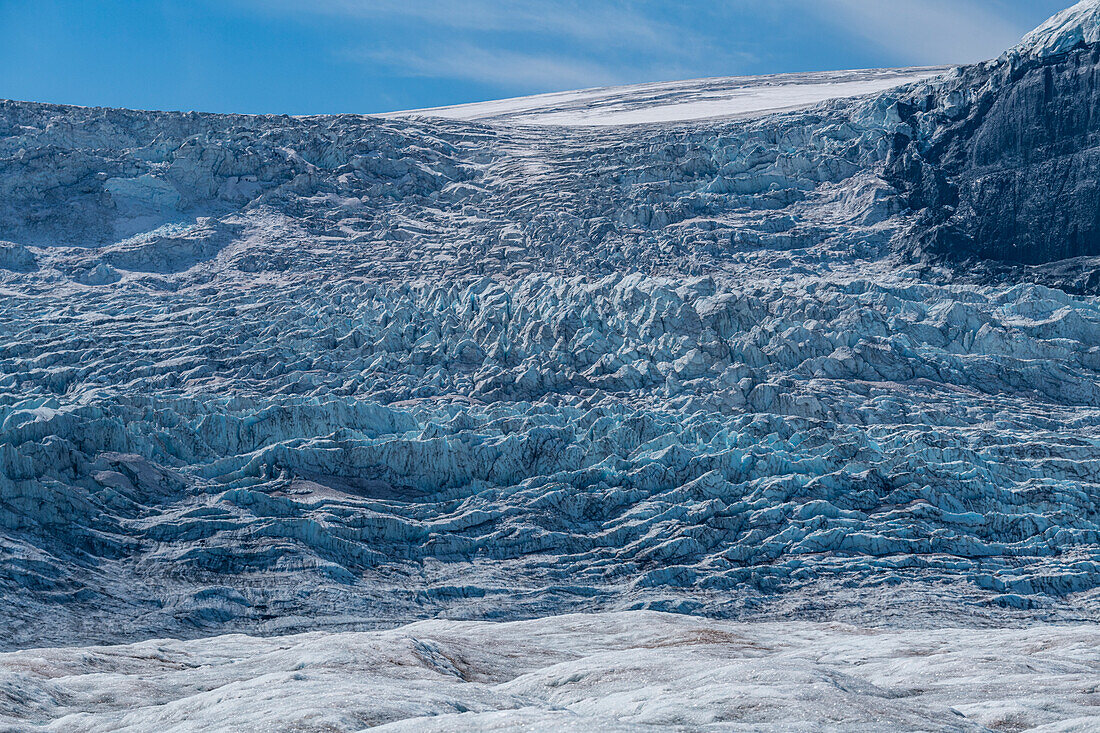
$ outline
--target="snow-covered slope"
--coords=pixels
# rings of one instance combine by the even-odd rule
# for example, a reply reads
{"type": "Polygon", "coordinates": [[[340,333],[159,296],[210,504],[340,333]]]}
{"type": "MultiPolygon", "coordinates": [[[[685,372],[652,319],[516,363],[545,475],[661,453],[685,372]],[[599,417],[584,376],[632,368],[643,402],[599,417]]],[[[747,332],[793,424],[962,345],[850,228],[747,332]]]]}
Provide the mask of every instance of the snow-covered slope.
{"type": "Polygon", "coordinates": [[[592,89],[394,113],[390,117],[434,117],[461,120],[530,125],[611,125],[680,122],[712,118],[756,116],[807,107],[829,100],[871,94],[945,73],[947,67],[824,72],[748,77],[735,77],[656,83],[592,89]]]}
{"type": "Polygon", "coordinates": [[[1100,42],[1100,4],[1095,0],[1083,0],[1054,16],[1026,36],[1014,51],[1020,54],[1037,57],[1048,56],[1066,52],[1080,44],[1090,45],[1100,42]]]}

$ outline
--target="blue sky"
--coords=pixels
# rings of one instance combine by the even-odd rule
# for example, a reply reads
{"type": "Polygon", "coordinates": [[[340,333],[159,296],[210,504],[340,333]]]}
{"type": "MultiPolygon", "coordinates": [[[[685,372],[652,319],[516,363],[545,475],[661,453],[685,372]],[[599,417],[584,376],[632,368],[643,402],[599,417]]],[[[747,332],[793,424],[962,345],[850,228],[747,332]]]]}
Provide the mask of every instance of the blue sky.
{"type": "Polygon", "coordinates": [[[0,0],[0,98],[134,108],[294,114],[391,111],[601,85],[715,76],[965,62],[992,57],[1072,0],[493,0],[0,0]]]}

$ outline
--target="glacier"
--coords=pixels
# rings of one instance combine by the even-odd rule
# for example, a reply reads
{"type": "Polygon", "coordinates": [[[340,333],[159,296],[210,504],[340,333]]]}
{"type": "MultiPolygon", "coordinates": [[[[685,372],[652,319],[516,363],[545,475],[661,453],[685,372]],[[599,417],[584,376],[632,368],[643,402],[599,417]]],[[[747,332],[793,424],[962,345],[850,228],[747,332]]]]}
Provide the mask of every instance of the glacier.
{"type": "Polygon", "coordinates": [[[872,630],[844,625],[806,622],[730,622],[642,611],[566,616],[507,623],[431,620],[388,631],[305,634],[267,638],[233,635],[191,641],[155,640],[120,646],[28,650],[0,655],[0,686],[21,698],[0,708],[0,721],[40,721],[45,712],[57,717],[36,731],[223,731],[230,720],[238,730],[521,731],[543,730],[636,732],[660,730],[771,731],[853,730],[857,731],[1095,731],[1100,666],[1098,629],[1049,624],[1016,629],[872,630]]]}
{"type": "Polygon", "coordinates": [[[0,101],[0,700],[0,723],[57,730],[215,730],[225,714],[280,729],[455,728],[789,729],[792,718],[940,730],[1095,728],[1095,624],[1100,618],[1100,115],[1100,2],[1088,0],[1057,16],[998,59],[967,67],[796,75],[640,85],[377,116],[260,116],[140,111],[0,101]],[[681,686],[616,686],[623,668],[655,680],[674,658],[685,672],[681,686]],[[697,685],[709,691],[694,709],[668,702],[697,685]],[[312,696],[300,714],[270,701],[297,693],[312,696]],[[1007,664],[1020,675],[958,691],[1007,664]],[[783,719],[776,698],[805,705],[783,719]]]}
{"type": "Polygon", "coordinates": [[[1010,50],[1009,54],[1038,57],[1057,55],[1071,50],[1079,45],[1090,45],[1100,42],[1100,8],[1090,0],[1082,0],[1076,4],[1053,16],[1047,21],[1027,35],[1016,48],[1010,50]]]}

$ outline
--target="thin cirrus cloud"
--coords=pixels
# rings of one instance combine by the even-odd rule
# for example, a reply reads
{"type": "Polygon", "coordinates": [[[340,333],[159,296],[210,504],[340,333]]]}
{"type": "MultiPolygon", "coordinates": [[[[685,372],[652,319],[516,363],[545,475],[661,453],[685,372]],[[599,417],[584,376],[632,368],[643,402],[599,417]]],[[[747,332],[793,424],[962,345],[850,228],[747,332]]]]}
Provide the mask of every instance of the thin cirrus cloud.
{"type": "Polygon", "coordinates": [[[898,57],[898,63],[918,64],[965,63],[993,58],[1012,45],[1030,28],[1030,24],[1013,17],[1002,3],[969,0],[806,0],[806,9],[833,25],[848,31],[868,44],[890,52],[898,57]]]}
{"type": "Polygon", "coordinates": [[[626,80],[621,69],[599,63],[569,58],[496,49],[479,48],[466,43],[432,49],[351,51],[344,55],[348,58],[382,66],[397,76],[459,79],[504,88],[534,87],[539,88],[573,88],[612,85],[626,80]]]}
{"type": "Polygon", "coordinates": [[[427,26],[482,33],[539,33],[567,38],[575,41],[614,45],[643,44],[671,47],[678,37],[671,26],[649,16],[644,10],[644,3],[616,1],[610,2],[579,2],[575,0],[468,0],[461,2],[449,0],[293,0],[270,0],[263,5],[269,10],[300,12],[364,20],[413,19],[427,26]]]}
{"type": "Polygon", "coordinates": [[[721,46],[675,21],[669,14],[648,0],[583,1],[579,0],[364,0],[270,0],[262,5],[263,12],[336,18],[351,23],[416,24],[417,34],[395,34],[389,41],[345,48],[336,52],[341,58],[375,67],[392,76],[463,80],[515,91],[531,91],[598,86],[689,74],[696,60],[705,55],[743,60],[747,54],[721,46]]]}
{"type": "Polygon", "coordinates": [[[387,28],[361,43],[353,41],[333,52],[339,57],[394,78],[432,78],[479,83],[505,93],[528,93],[643,81],[814,68],[845,68],[845,63],[895,65],[962,63],[993,57],[1015,42],[1037,19],[1022,17],[1018,0],[717,0],[695,3],[646,0],[263,0],[236,0],[259,12],[338,20],[351,28],[387,28]]]}

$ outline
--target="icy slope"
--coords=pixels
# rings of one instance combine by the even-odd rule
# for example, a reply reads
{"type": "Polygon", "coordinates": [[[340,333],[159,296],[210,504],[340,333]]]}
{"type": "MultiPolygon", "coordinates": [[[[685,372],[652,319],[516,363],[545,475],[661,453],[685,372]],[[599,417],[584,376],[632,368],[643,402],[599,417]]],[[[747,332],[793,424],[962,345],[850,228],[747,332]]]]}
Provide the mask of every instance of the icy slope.
{"type": "Polygon", "coordinates": [[[800,276],[764,281],[665,280],[618,276],[590,281],[531,276],[505,285],[485,280],[447,285],[287,284],[158,293],[118,284],[5,298],[3,445],[8,641],[173,632],[224,625],[273,631],[329,624],[369,624],[439,612],[464,615],[549,613],[565,608],[643,606],[742,616],[782,611],[912,621],[924,615],[996,615],[1029,608],[1047,617],[1096,616],[1100,581],[1098,304],[1030,285],[988,290],[800,276]],[[60,624],[37,623],[44,602],[60,624]]]}
{"type": "MultiPolygon", "coordinates": [[[[430,616],[515,618],[574,610],[657,609],[743,618],[838,618],[896,625],[1100,618],[1100,314],[1092,270],[1061,262],[1053,275],[1024,267],[990,273],[1022,235],[1036,267],[1094,250],[1096,207],[1088,186],[1095,141],[1084,95],[1100,58],[1090,47],[1043,59],[1007,58],[871,96],[754,117],[633,126],[540,127],[432,118],[262,117],[107,110],[7,102],[0,105],[0,390],[0,642],[8,647],[217,633],[378,627],[430,616]],[[1016,216],[1042,201],[1069,202],[1048,216],[1016,216]],[[1067,167],[1081,186],[1053,187],[1067,167]]],[[[690,85],[661,103],[693,105],[700,89],[690,85]]],[[[637,89],[618,110],[639,106],[637,89]]]]}
{"type": "Polygon", "coordinates": [[[759,250],[804,250],[817,247],[875,253],[889,240],[886,232],[868,229],[896,213],[888,188],[873,172],[885,161],[898,120],[893,97],[834,104],[808,113],[670,127],[557,129],[552,137],[537,129],[429,120],[402,121],[345,116],[330,118],[270,118],[139,112],[2,103],[7,135],[0,140],[0,232],[15,245],[8,256],[36,262],[38,277],[83,280],[182,274],[190,281],[228,273],[333,271],[340,277],[403,278],[438,274],[449,277],[553,271],[565,274],[607,274],[627,270],[651,272],[710,271],[731,260],[756,260],[759,250]]]}
{"type": "Polygon", "coordinates": [[[1100,42],[1100,4],[1095,0],[1083,0],[1078,3],[1055,15],[1046,22],[1025,36],[1020,45],[1012,50],[1016,53],[1038,57],[1055,55],[1067,52],[1079,45],[1091,45],[1100,42]]]}
{"type": "Polygon", "coordinates": [[[830,100],[872,94],[944,73],[948,67],[906,69],[824,72],[748,77],[731,77],[601,88],[394,113],[389,117],[432,117],[461,120],[527,125],[611,125],[680,122],[723,117],[754,116],[806,107],[830,100]]]}
{"type": "Polygon", "coordinates": [[[1094,626],[1043,626],[1024,629],[887,631],[802,623],[737,624],[641,612],[567,617],[508,624],[429,621],[381,633],[310,634],[272,639],[226,636],[193,642],[151,641],[131,646],[33,650],[0,656],[0,698],[11,701],[0,709],[0,723],[64,732],[119,730],[142,732],[224,730],[228,721],[238,730],[413,731],[567,731],[744,730],[979,731],[1002,730],[1087,731],[1100,726],[1097,683],[1100,673],[1100,631],[1094,626]]]}

